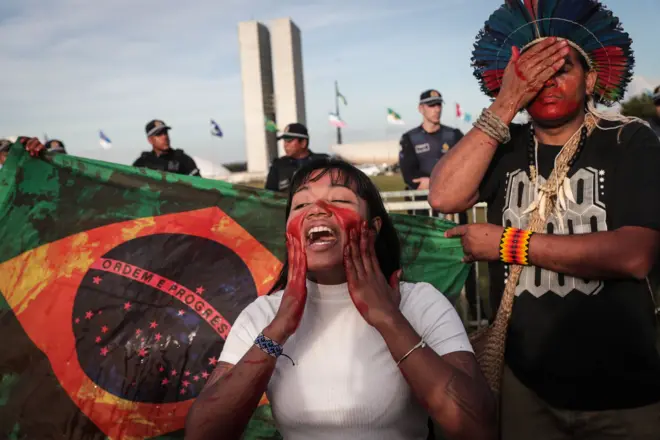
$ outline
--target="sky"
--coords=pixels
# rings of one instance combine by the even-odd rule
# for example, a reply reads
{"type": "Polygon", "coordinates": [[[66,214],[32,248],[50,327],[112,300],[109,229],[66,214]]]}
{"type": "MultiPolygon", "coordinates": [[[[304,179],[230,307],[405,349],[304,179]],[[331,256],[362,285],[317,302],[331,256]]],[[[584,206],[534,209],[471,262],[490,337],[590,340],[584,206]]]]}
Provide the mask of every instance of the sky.
{"type": "MultiPolygon", "coordinates": [[[[328,113],[334,109],[334,80],[349,103],[340,109],[347,126],[343,131],[344,143],[396,138],[420,122],[416,104],[421,91],[436,87],[445,97],[443,123],[468,131],[470,126],[454,117],[454,103],[475,116],[490,102],[481,92],[469,66],[473,42],[484,21],[503,2],[499,0],[413,0],[406,2],[387,0],[168,0],[114,0],[103,2],[83,0],[4,0],[0,1],[0,137],[24,135],[62,139],[70,154],[130,165],[148,146],[143,126],[151,119],[161,119],[174,128],[170,134],[173,147],[218,164],[245,160],[243,110],[237,29],[239,21],[258,20],[268,24],[268,20],[289,17],[301,28],[307,115],[312,150],[326,153],[335,140],[334,128],[328,123],[328,113]],[[403,126],[387,125],[387,107],[395,109],[407,124],[403,126]],[[215,119],[224,131],[224,138],[211,137],[209,119],[215,119]],[[99,147],[99,129],[111,139],[114,147],[106,151],[99,147]]],[[[660,85],[660,59],[658,55],[657,19],[660,15],[659,0],[604,0],[605,4],[618,15],[634,42],[637,81],[660,85]]]]}

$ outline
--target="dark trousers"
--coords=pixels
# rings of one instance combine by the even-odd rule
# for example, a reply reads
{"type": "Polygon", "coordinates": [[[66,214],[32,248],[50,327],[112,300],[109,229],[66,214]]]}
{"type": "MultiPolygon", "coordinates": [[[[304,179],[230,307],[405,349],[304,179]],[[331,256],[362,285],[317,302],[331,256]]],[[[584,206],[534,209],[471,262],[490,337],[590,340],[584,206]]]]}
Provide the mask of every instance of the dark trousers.
{"type": "Polygon", "coordinates": [[[634,409],[599,411],[578,411],[559,409],[552,407],[542,400],[532,391],[524,386],[505,365],[501,393],[501,440],[656,440],[660,439],[660,403],[634,409]]]}

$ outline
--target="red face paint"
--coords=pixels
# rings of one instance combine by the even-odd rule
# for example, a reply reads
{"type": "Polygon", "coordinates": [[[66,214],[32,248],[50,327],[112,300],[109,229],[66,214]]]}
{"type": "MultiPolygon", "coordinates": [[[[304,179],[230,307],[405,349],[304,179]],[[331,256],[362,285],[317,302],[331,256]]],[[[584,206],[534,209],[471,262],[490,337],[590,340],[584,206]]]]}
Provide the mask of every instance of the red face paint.
{"type": "Polygon", "coordinates": [[[317,204],[324,209],[332,213],[336,218],[339,225],[342,230],[348,233],[352,229],[357,229],[363,220],[357,212],[353,210],[332,205],[320,199],[317,204]]]}
{"type": "Polygon", "coordinates": [[[552,121],[565,119],[577,114],[581,103],[578,99],[555,96],[551,93],[543,93],[536,98],[527,110],[531,117],[537,121],[552,121]]]}
{"type": "MultiPolygon", "coordinates": [[[[357,230],[363,221],[359,213],[354,210],[336,206],[324,200],[319,200],[314,203],[322,209],[314,208],[308,208],[317,210],[315,211],[323,216],[325,210],[325,217],[332,217],[331,220],[344,233],[344,246],[348,244],[350,230],[354,229],[357,230]]],[[[287,232],[291,235],[297,235],[303,238],[302,242],[306,242],[303,231],[305,220],[311,220],[310,216],[313,213],[304,208],[303,213],[297,214],[289,220],[287,227],[287,232]]],[[[329,255],[337,256],[334,252],[329,255]]],[[[341,264],[341,259],[336,263],[341,264]]],[[[342,249],[338,246],[340,253],[342,249]]]]}
{"type": "Polygon", "coordinates": [[[295,217],[290,219],[287,225],[287,233],[298,239],[302,242],[302,224],[304,220],[305,216],[302,212],[295,217]]]}
{"type": "Polygon", "coordinates": [[[288,263],[294,272],[289,274],[289,278],[286,286],[281,306],[280,307],[291,311],[291,317],[295,325],[294,331],[296,330],[303,315],[307,292],[306,285],[307,268],[305,254],[304,256],[305,241],[302,236],[302,224],[305,218],[304,213],[301,213],[290,219],[287,225],[287,234],[299,242],[300,246],[299,253],[296,257],[294,250],[294,243],[287,243],[288,257],[288,263]]]}
{"type": "Polygon", "coordinates": [[[545,83],[544,87],[528,107],[527,111],[534,120],[539,122],[550,121],[570,120],[579,113],[580,108],[583,103],[585,95],[585,75],[583,70],[579,66],[580,63],[574,50],[572,50],[570,55],[567,59],[566,65],[569,70],[560,70],[556,75],[545,83]]]}

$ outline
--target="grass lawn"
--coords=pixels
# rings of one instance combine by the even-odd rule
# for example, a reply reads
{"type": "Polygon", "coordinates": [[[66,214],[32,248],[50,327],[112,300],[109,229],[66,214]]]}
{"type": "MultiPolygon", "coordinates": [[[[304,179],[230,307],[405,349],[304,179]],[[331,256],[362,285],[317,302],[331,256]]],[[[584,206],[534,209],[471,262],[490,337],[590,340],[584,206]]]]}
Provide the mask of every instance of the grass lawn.
{"type": "Polygon", "coordinates": [[[387,175],[375,176],[371,178],[372,180],[381,192],[396,191],[402,191],[406,188],[402,176],[399,174],[395,174],[387,177],[387,175]]]}

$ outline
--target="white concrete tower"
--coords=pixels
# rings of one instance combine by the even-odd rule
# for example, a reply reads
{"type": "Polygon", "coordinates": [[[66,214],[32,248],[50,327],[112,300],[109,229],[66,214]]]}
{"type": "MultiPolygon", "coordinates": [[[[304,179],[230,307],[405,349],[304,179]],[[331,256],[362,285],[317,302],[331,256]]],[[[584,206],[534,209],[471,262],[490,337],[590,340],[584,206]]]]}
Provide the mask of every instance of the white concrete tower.
{"type": "MultiPolygon", "coordinates": [[[[269,27],[271,36],[274,85],[275,107],[278,127],[282,129],[288,124],[298,122],[307,125],[306,118],[301,33],[298,27],[288,18],[272,20],[269,27]]],[[[279,156],[285,155],[281,142],[278,147],[279,156]]]]}
{"type": "Polygon", "coordinates": [[[265,124],[265,117],[276,121],[273,99],[274,95],[270,37],[268,29],[262,24],[255,21],[240,22],[238,27],[243,95],[245,134],[245,143],[248,172],[267,172],[271,161],[277,156],[277,147],[276,134],[266,131],[265,124]]]}

